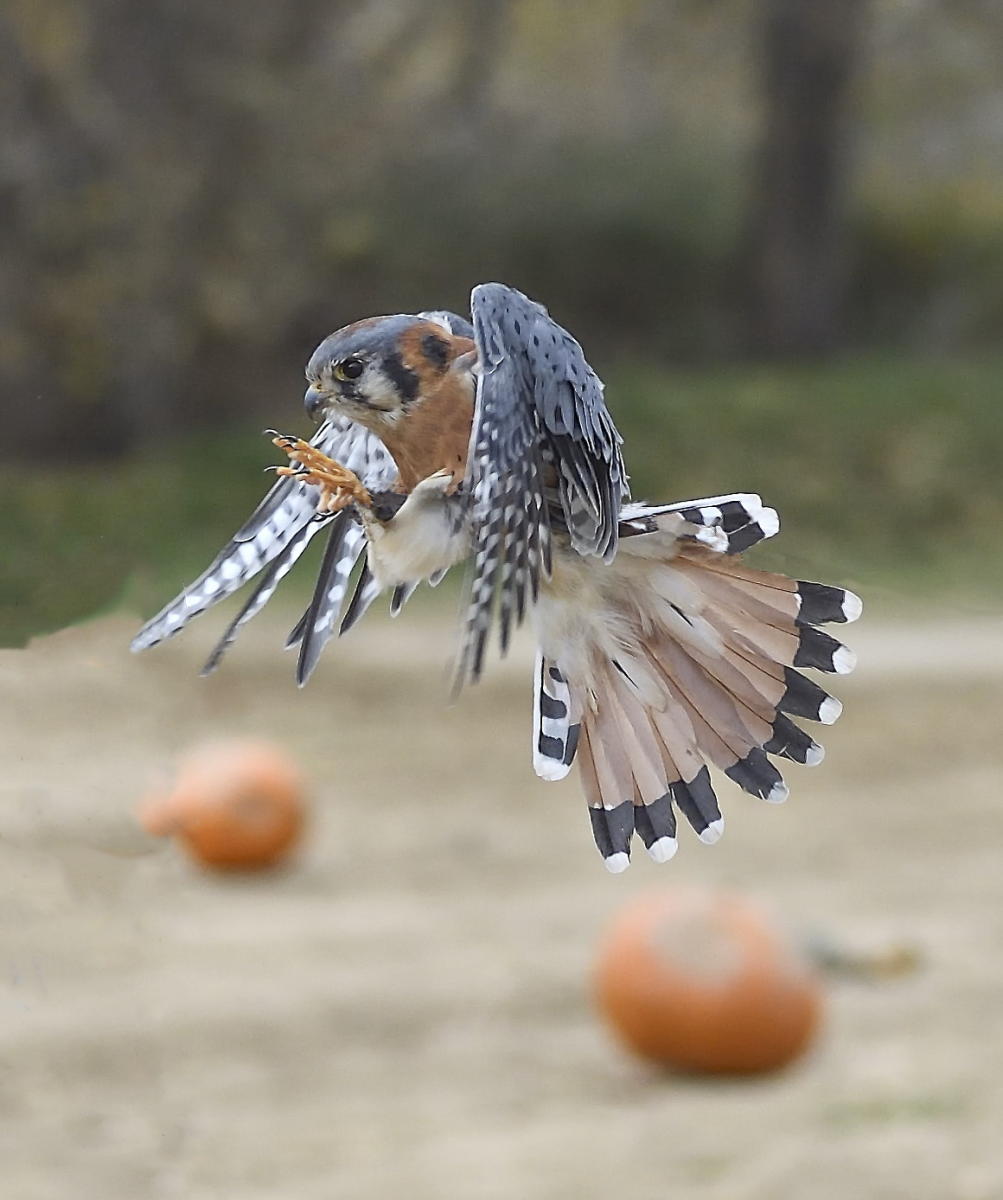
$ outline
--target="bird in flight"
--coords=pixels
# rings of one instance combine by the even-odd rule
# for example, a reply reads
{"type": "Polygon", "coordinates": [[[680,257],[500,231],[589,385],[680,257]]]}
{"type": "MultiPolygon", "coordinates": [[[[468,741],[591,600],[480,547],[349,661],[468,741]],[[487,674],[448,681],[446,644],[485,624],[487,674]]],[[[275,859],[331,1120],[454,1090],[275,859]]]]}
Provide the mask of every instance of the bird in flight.
{"type": "Polygon", "coordinates": [[[334,332],[318,346],[307,367],[306,409],[319,426],[310,442],[277,435],[273,440],[290,458],[272,489],[205,571],[136,634],[133,651],[156,645],[257,575],[259,580],[207,661],[204,672],[213,671],[243,625],[263,607],[314,536],[327,535],[312,601],[287,642],[298,647],[297,681],[305,684],[333,631],[346,632],[384,590],[396,614],[422,580],[435,586],[452,565],[469,561],[469,589],[456,671],[457,685],[479,678],[492,625],[504,654],[513,628],[529,617],[536,632],[532,753],[536,773],[548,781],[563,778],[577,759],[597,848],[613,873],[628,866],[634,834],[659,863],[675,854],[680,813],[706,844],[719,840],[724,823],[707,765],[717,768],[747,793],[778,803],[789,794],[774,758],[815,766],[824,750],[792,717],[829,725],[842,707],[800,668],[845,674],[854,666],[854,653],[818,626],[855,620],[862,606],[852,591],[749,568],[738,555],[779,530],[778,515],[756,495],[743,493],[657,505],[630,502],[620,437],[604,402],[603,387],[574,338],[539,305],[511,287],[489,282],[473,288],[470,320],[442,311],[368,318],[334,332]]]}

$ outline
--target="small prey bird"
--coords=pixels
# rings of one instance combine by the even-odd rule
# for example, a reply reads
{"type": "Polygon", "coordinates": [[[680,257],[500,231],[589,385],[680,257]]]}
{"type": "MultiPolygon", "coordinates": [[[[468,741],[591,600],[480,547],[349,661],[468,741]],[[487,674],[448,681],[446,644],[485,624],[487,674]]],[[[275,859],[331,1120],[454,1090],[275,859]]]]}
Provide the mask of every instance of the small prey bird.
{"type": "Polygon", "coordinates": [[[287,643],[298,648],[297,679],[305,684],[333,630],[349,629],[384,590],[396,614],[422,580],[435,585],[452,565],[469,561],[469,592],[457,668],[458,684],[479,678],[491,624],[505,653],[512,628],[528,617],[536,629],[532,762],[542,779],[561,779],[577,759],[597,846],[611,872],[627,867],[635,833],[656,862],[675,854],[679,813],[707,844],[719,839],[724,824],[707,764],[718,769],[748,793],[778,803],[789,794],[774,759],[816,765],[823,749],[792,717],[829,725],[842,707],[800,668],[845,674],[855,665],[852,652],[818,626],[855,620],[862,608],[858,597],[842,588],[795,580],[746,566],[738,555],[780,528],[776,512],[748,493],[656,505],[630,503],[619,435],[603,400],[603,387],[574,338],[539,305],[511,287],[488,282],[471,293],[471,319],[441,311],[367,318],[335,332],[321,343],[307,365],[306,409],[320,425],[311,442],[276,436],[291,461],[262,502],[202,575],[142,628],[131,646],[140,651],[176,634],[187,622],[253,578],[261,576],[205,666],[213,670],[243,624],[260,610],[315,535],[327,536],[314,596],[287,643]]]}

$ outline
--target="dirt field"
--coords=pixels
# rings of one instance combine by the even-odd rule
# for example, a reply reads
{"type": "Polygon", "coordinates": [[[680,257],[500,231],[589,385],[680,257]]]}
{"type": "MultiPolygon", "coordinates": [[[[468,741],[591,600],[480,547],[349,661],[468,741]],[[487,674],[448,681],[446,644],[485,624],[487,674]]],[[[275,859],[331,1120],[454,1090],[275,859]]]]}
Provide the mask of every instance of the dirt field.
{"type": "Polygon", "coordinates": [[[722,787],[729,832],[713,849],[687,837],[673,863],[658,868],[641,855],[625,876],[609,877],[595,853],[575,781],[546,786],[533,778],[528,755],[529,695],[525,654],[451,710],[442,701],[451,628],[410,613],[396,623],[375,617],[329,652],[313,684],[298,692],[279,644],[286,625],[265,613],[218,676],[202,682],[195,669],[222,621],[211,617],[177,643],[135,659],[125,651],[134,621],[108,620],[0,657],[6,764],[0,784],[0,1194],[6,1200],[388,1200],[657,1200],[679,1195],[691,1200],[996,1200],[1003,1188],[1003,623],[858,630],[861,668],[839,688],[847,713],[825,740],[830,754],[819,771],[791,768],[792,800],[776,809],[722,787]],[[904,939],[921,948],[922,967],[893,982],[834,981],[825,1033],[811,1057],[783,1075],[754,1082],[708,1082],[656,1074],[612,1044],[590,1008],[588,975],[599,930],[627,896],[680,880],[747,889],[781,909],[793,925],[865,949],[904,939]],[[252,879],[210,878],[135,831],[133,806],[192,739],[223,732],[271,734],[289,745],[311,773],[316,814],[308,846],[289,870],[252,879]]]}

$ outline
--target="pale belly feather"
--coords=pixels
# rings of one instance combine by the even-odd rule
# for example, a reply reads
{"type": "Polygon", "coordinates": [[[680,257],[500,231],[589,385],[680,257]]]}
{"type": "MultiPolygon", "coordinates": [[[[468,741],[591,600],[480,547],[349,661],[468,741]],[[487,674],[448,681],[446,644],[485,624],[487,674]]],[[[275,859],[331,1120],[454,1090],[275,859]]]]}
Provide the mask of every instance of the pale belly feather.
{"type": "Polygon", "coordinates": [[[363,509],[362,516],[368,539],[368,565],[376,581],[383,589],[421,580],[454,565],[468,554],[470,547],[469,533],[463,517],[462,501],[456,496],[445,493],[452,481],[452,474],[440,472],[418,484],[392,519],[383,523],[363,509]]]}

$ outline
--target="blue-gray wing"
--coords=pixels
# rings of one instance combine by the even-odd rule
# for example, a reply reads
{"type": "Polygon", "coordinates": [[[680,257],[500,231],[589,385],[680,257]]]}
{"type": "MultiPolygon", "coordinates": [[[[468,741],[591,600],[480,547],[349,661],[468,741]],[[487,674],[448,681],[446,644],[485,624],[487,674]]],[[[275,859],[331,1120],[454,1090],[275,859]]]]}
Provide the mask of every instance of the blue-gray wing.
{"type": "MultiPolygon", "coordinates": [[[[202,574],[141,628],[130,646],[135,651],[146,649],[178,633],[192,620],[264,571],[264,575],[244,606],[231,623],[205,668],[213,670],[243,624],[261,609],[314,536],[326,528],[340,556],[330,564],[332,578],[344,582],[340,595],[332,597],[340,604],[349,575],[365,543],[361,529],[351,528],[352,518],[347,510],[323,519],[316,520],[316,489],[284,476],[275,483],[252,514],[202,574]]],[[[389,453],[375,436],[347,418],[333,417],[322,424],[310,443],[355,472],[367,487],[377,490],[389,488],[397,473],[389,453]]],[[[329,595],[325,608],[333,601],[329,595]]]]}
{"type": "Polygon", "coordinates": [[[459,677],[477,679],[497,592],[500,643],[504,654],[513,620],[522,622],[528,595],[535,599],[541,574],[549,574],[551,526],[566,535],[574,551],[610,562],[617,552],[619,506],[628,493],[620,436],[603,401],[603,385],[586,360],[578,342],[539,305],[512,288],[493,283],[476,286],[470,302],[478,359],[477,392],[466,485],[470,498],[473,535],[473,577],[459,677]]]}

